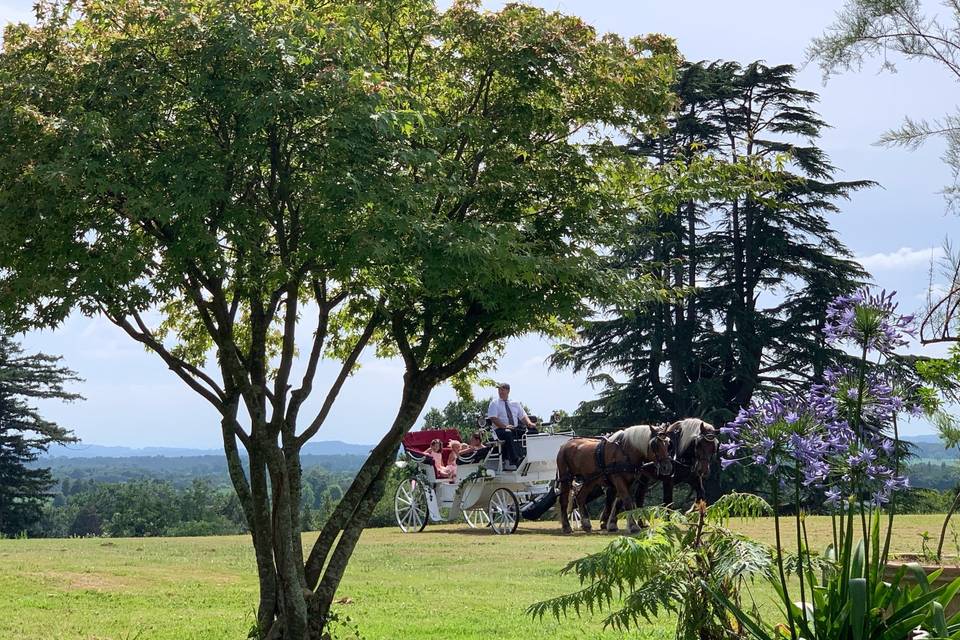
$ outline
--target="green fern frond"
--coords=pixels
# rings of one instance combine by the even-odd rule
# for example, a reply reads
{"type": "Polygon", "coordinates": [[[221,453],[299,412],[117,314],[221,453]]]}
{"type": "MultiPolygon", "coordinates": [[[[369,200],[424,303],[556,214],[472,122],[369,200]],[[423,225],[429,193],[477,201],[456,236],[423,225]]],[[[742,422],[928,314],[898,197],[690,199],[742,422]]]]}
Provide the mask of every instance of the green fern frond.
{"type": "Polygon", "coordinates": [[[773,511],[771,506],[762,498],[753,494],[733,492],[720,497],[717,501],[708,507],[706,511],[706,518],[708,522],[725,525],[732,517],[753,518],[772,515],[773,511]]]}

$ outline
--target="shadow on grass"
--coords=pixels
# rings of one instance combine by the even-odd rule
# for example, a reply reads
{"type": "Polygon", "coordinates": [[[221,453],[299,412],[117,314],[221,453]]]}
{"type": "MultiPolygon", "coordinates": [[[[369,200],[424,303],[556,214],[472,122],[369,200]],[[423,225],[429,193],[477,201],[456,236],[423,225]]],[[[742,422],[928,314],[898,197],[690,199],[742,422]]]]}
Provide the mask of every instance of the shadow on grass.
{"type": "Polygon", "coordinates": [[[486,536],[508,537],[513,536],[530,536],[571,537],[596,536],[600,535],[614,537],[618,535],[626,535],[626,530],[610,533],[595,527],[592,532],[584,532],[578,529],[570,534],[562,533],[559,524],[555,529],[527,529],[520,526],[514,533],[498,536],[488,527],[474,529],[465,525],[461,528],[432,528],[428,525],[422,533],[451,535],[486,536]]]}

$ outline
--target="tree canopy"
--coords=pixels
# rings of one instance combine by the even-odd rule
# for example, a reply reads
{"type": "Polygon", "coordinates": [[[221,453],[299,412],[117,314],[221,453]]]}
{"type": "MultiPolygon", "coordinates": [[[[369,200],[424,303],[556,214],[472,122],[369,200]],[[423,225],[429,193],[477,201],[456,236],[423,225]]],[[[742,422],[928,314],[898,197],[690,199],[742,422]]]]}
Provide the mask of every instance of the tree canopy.
{"type": "Polygon", "coordinates": [[[828,157],[812,142],[825,124],[813,109],[817,94],[793,86],[793,66],[718,62],[685,64],[674,87],[681,102],[664,133],[636,135],[628,147],[631,153],[652,160],[661,175],[645,186],[655,194],[643,200],[653,211],[616,250],[623,265],[650,276],[674,293],[671,299],[608,308],[583,328],[578,339],[557,352],[553,364],[590,372],[603,389],[598,399],[581,405],[579,423],[603,430],[625,425],[697,415],[715,423],[725,423],[762,387],[788,388],[820,374],[826,362],[840,354],[826,347],[819,337],[826,304],[838,294],[852,290],[866,275],[831,228],[827,216],[838,211],[836,201],[872,183],[865,181],[835,182],[828,157]]]}

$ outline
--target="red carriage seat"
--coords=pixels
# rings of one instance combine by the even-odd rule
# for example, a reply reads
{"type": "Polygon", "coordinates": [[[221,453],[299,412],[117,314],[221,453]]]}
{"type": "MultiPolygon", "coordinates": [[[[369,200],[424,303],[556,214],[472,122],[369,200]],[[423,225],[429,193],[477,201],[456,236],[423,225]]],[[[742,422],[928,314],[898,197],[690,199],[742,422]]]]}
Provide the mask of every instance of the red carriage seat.
{"type": "Polygon", "coordinates": [[[451,451],[448,445],[451,440],[461,440],[461,435],[457,429],[441,429],[435,430],[412,431],[407,433],[403,438],[402,443],[405,450],[419,457],[430,447],[430,443],[435,439],[439,439],[442,444],[442,459],[445,461],[449,459],[451,451]]]}

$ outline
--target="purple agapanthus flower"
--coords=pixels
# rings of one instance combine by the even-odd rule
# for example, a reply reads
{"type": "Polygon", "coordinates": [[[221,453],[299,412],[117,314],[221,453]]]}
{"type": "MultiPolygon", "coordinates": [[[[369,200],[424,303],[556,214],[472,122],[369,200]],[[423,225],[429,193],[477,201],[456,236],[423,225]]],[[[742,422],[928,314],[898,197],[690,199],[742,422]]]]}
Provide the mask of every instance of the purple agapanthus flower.
{"type": "MultiPolygon", "coordinates": [[[[916,409],[903,399],[911,393],[893,380],[885,378],[863,359],[859,366],[831,368],[824,372],[822,383],[811,385],[806,395],[795,397],[774,394],[741,410],[736,418],[720,429],[724,441],[720,450],[723,469],[735,464],[759,464],[781,485],[824,490],[827,505],[840,505],[846,495],[869,501],[878,506],[887,504],[894,492],[908,487],[908,480],[896,473],[897,444],[886,435],[897,414],[916,409]]],[[[825,334],[830,342],[854,342],[865,352],[872,350],[888,355],[914,335],[913,316],[898,315],[892,294],[864,291],[838,298],[828,307],[825,334]]]]}
{"type": "Polygon", "coordinates": [[[836,506],[839,504],[841,497],[841,491],[836,488],[830,488],[825,491],[826,504],[832,506],[836,506]]]}
{"type": "Polygon", "coordinates": [[[907,336],[915,336],[914,317],[911,315],[901,315],[897,313],[897,304],[893,300],[895,292],[888,294],[883,290],[877,295],[866,289],[855,294],[837,297],[827,308],[824,333],[829,341],[835,343],[850,341],[868,349],[884,353],[891,353],[897,348],[908,344],[907,336]]]}

